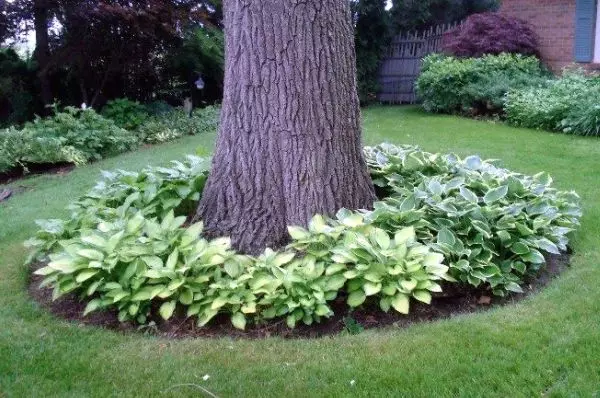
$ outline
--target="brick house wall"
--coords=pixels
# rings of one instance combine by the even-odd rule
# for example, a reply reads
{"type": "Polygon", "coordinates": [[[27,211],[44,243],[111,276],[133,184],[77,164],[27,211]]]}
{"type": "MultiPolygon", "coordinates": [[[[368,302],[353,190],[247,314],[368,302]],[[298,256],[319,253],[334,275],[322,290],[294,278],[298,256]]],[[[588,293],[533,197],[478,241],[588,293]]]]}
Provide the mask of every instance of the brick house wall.
{"type": "Polygon", "coordinates": [[[502,0],[500,12],[529,22],[534,28],[539,37],[541,55],[544,62],[556,73],[560,73],[563,68],[574,63],[575,25],[576,0],[502,0]]]}

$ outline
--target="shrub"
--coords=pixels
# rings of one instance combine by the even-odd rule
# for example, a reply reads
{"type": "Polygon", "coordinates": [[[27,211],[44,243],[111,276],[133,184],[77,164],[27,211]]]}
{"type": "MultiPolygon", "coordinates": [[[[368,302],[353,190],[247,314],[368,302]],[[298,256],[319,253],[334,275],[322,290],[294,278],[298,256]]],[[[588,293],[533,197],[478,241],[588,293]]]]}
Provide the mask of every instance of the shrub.
{"type": "Polygon", "coordinates": [[[510,54],[490,55],[479,58],[468,58],[462,59],[436,54],[424,58],[421,74],[416,83],[417,93],[423,101],[423,106],[428,112],[461,113],[475,114],[480,113],[496,113],[501,111],[506,92],[510,89],[541,80],[545,74],[536,58],[510,54]]]}
{"type": "Polygon", "coordinates": [[[526,22],[519,19],[498,13],[486,12],[469,16],[461,26],[449,34],[442,47],[445,53],[459,57],[480,57],[487,54],[497,55],[503,53],[521,54],[527,56],[539,56],[537,35],[531,26],[526,22]]]}
{"type": "Polygon", "coordinates": [[[148,117],[148,112],[146,108],[138,102],[124,98],[120,98],[109,101],[102,110],[102,115],[107,118],[113,120],[117,126],[129,130],[134,130],[141,126],[148,117]]]}
{"type": "Polygon", "coordinates": [[[0,171],[7,171],[11,168],[19,166],[26,168],[27,164],[40,163],[52,163],[67,162],[79,165],[110,155],[130,150],[137,145],[137,138],[135,134],[118,127],[110,120],[104,118],[91,109],[83,110],[69,107],[63,112],[56,112],[54,116],[46,119],[37,118],[34,122],[26,123],[22,129],[11,128],[0,131],[0,153],[3,157],[3,161],[0,165],[0,171]]]}
{"type": "Polygon", "coordinates": [[[600,128],[600,123],[596,106],[600,101],[600,80],[586,76],[580,71],[571,71],[564,74],[562,78],[550,80],[543,86],[525,88],[510,90],[506,98],[505,109],[507,121],[512,124],[518,126],[558,131],[574,134],[589,135],[597,135],[600,128]]]}
{"type": "Polygon", "coordinates": [[[316,215],[306,228],[290,227],[291,244],[276,252],[268,249],[259,257],[238,254],[232,250],[228,239],[205,240],[201,237],[202,223],[186,225],[186,217],[196,205],[207,177],[207,162],[191,156],[184,162],[175,162],[172,168],[150,168],[138,173],[123,172],[105,173],[104,179],[89,193],[73,205],[71,219],[39,221],[40,231],[27,244],[35,249],[30,257],[47,263],[35,273],[44,277],[43,286],[54,287],[54,298],[72,292],[89,302],[84,313],[105,308],[118,309],[120,321],[131,320],[144,323],[158,316],[169,320],[178,306],[203,326],[219,313],[229,314],[234,327],[243,329],[251,317],[255,322],[284,316],[290,328],[301,322],[309,325],[331,315],[330,301],[343,294],[349,307],[358,307],[369,298],[378,300],[381,309],[408,313],[412,298],[429,304],[433,293],[440,292],[444,281],[484,285],[501,295],[509,291],[521,291],[520,285],[544,264],[543,251],[554,253],[566,249],[567,235],[577,225],[580,212],[577,194],[560,192],[550,187],[551,181],[546,175],[529,177],[507,171],[473,156],[462,160],[453,155],[430,154],[413,147],[382,146],[364,149],[375,182],[389,197],[377,203],[374,211],[352,211],[341,209],[334,219],[316,215]]]}
{"type": "Polygon", "coordinates": [[[373,224],[390,232],[400,226],[413,226],[419,239],[437,251],[444,254],[452,276],[461,281],[475,286],[488,285],[496,295],[505,295],[507,291],[521,292],[520,286],[526,277],[536,273],[546,263],[542,252],[558,253],[567,249],[567,234],[577,227],[581,211],[578,196],[572,192],[560,192],[551,187],[552,179],[544,173],[530,177],[500,168],[475,156],[461,159],[454,155],[441,155],[424,152],[415,147],[398,147],[388,144],[366,150],[367,160],[375,183],[388,197],[375,205],[375,210],[366,216],[373,224]]]}
{"type": "Polygon", "coordinates": [[[219,124],[220,112],[220,108],[216,106],[209,106],[193,112],[191,118],[181,109],[151,118],[144,124],[140,128],[138,132],[141,141],[149,143],[157,143],[166,142],[187,135],[194,135],[213,132],[217,130],[219,124]]]}

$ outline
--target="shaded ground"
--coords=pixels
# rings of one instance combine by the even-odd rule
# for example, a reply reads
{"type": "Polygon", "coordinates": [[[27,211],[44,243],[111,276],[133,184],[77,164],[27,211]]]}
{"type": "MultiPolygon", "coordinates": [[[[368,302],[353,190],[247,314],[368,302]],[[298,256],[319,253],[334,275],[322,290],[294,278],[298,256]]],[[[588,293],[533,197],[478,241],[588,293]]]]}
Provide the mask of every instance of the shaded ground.
{"type": "Polygon", "coordinates": [[[21,167],[12,169],[6,172],[0,173],[0,184],[7,184],[23,178],[29,177],[33,175],[48,174],[54,174],[63,175],[68,173],[74,169],[75,165],[68,163],[46,163],[42,164],[32,164],[27,166],[27,169],[21,167]]]}
{"type": "Polygon", "coordinates": [[[117,311],[100,311],[92,313],[85,317],[82,316],[86,303],[72,294],[52,302],[52,289],[38,289],[43,278],[32,274],[28,289],[31,296],[39,304],[57,317],[81,324],[100,327],[127,332],[141,332],[154,334],[166,338],[207,337],[264,338],[272,336],[280,336],[286,338],[313,338],[340,333],[347,330],[346,324],[350,318],[366,329],[389,326],[404,328],[420,322],[427,322],[452,317],[459,314],[483,311],[492,307],[514,303],[537,291],[549,283],[569,266],[569,254],[547,256],[547,265],[537,277],[524,286],[525,294],[515,294],[505,298],[496,297],[481,289],[475,289],[455,284],[445,284],[443,293],[435,294],[432,303],[428,305],[412,300],[410,314],[402,315],[392,310],[388,313],[381,311],[376,300],[366,302],[361,308],[350,311],[345,301],[345,297],[340,297],[330,304],[335,315],[319,323],[308,326],[301,323],[294,329],[288,328],[284,318],[256,325],[250,323],[244,332],[233,327],[227,315],[218,315],[207,325],[201,328],[196,326],[196,317],[186,318],[184,314],[178,312],[169,322],[156,317],[153,326],[140,327],[132,323],[119,323],[117,317],[117,311]]]}

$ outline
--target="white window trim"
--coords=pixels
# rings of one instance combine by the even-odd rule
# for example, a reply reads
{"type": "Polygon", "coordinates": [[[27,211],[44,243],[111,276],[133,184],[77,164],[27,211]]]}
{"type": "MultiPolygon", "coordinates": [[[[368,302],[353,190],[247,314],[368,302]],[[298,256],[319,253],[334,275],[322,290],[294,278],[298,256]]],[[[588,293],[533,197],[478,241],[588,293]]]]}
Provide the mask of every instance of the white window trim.
{"type": "Polygon", "coordinates": [[[596,4],[596,14],[595,33],[593,63],[600,63],[600,2],[599,0],[596,4]]]}

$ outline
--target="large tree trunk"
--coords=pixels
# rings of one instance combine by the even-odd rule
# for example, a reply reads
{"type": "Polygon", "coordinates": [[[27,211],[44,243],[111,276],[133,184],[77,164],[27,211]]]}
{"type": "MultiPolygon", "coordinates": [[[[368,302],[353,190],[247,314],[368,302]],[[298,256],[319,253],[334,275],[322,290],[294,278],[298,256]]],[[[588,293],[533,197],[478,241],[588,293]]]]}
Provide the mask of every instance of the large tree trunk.
{"type": "MultiPolygon", "coordinates": [[[[34,22],[36,38],[36,47],[34,53],[34,57],[38,66],[38,78],[40,82],[41,94],[41,98],[44,106],[52,104],[53,99],[49,77],[49,73],[48,69],[50,57],[48,26],[48,18],[49,20],[48,10],[49,6],[47,0],[34,0],[34,22]]],[[[44,109],[43,113],[47,114],[48,110],[44,109]]]]}
{"type": "Polygon", "coordinates": [[[211,172],[196,217],[204,221],[206,235],[211,236],[231,236],[234,247],[244,252],[257,253],[268,247],[278,247],[288,240],[287,225],[305,225],[316,213],[332,215],[341,208],[357,209],[371,207],[375,196],[363,156],[360,134],[360,114],[356,85],[356,72],[352,25],[348,0],[225,0],[226,63],[224,97],[220,130],[211,172]]]}

